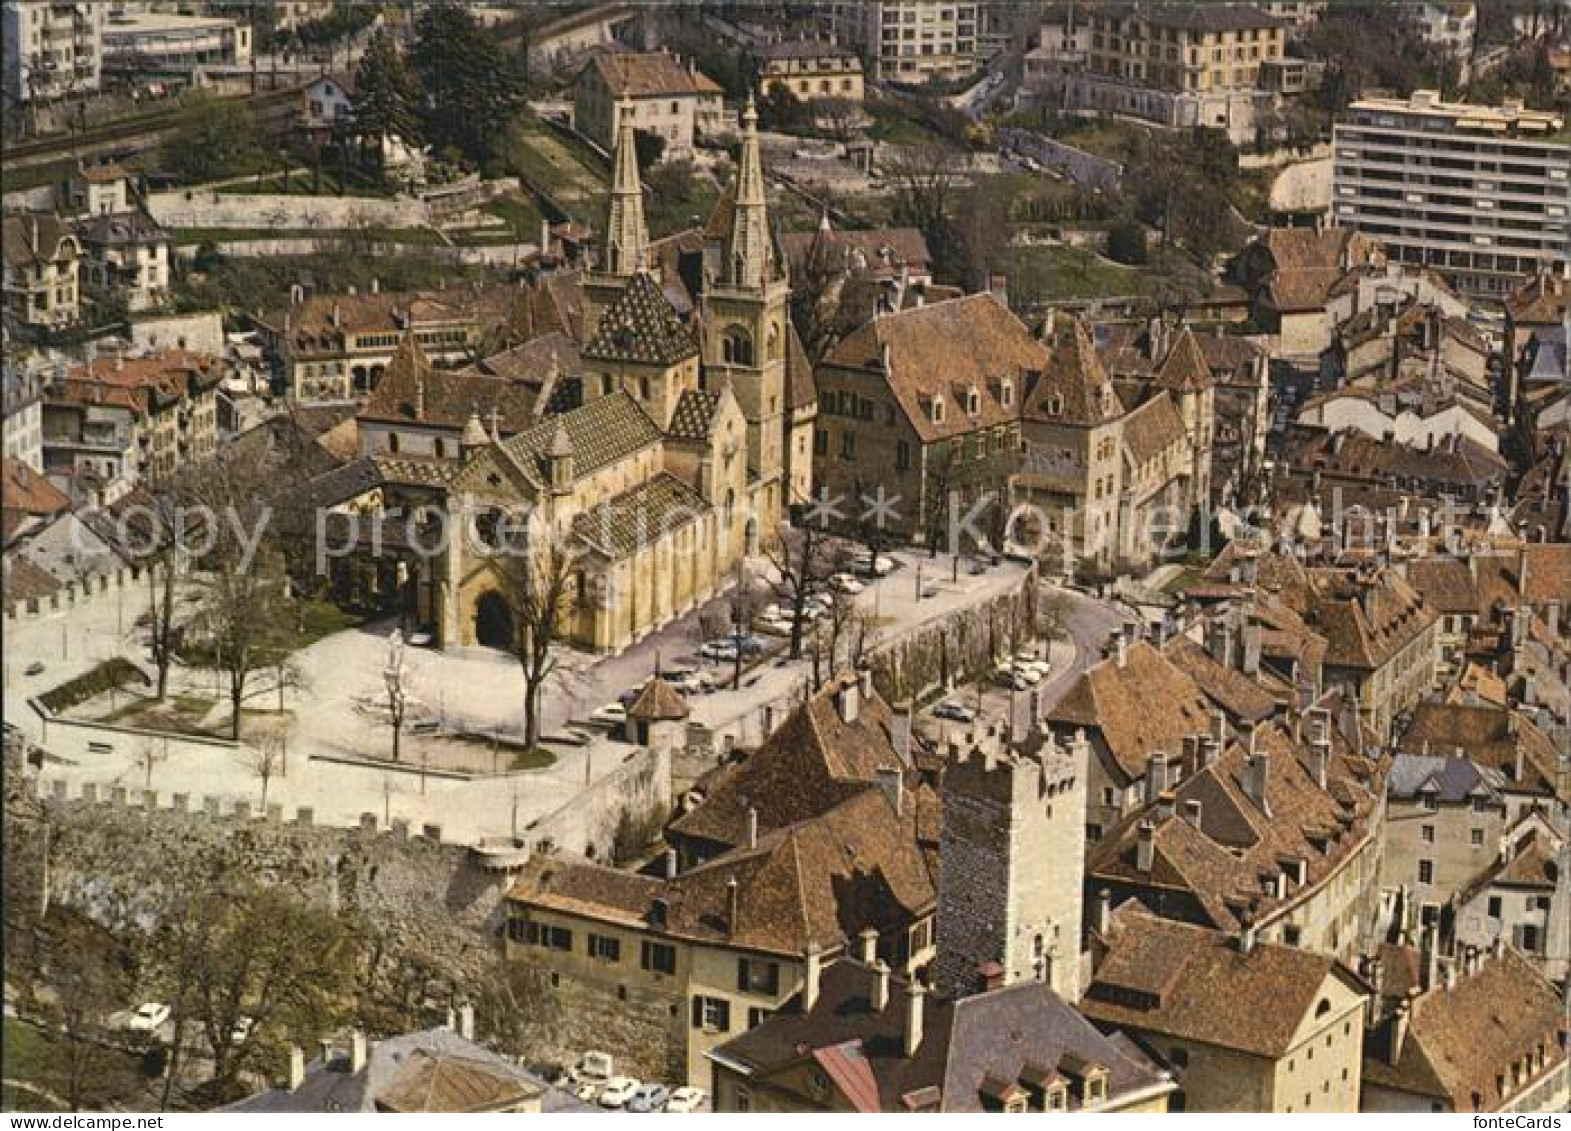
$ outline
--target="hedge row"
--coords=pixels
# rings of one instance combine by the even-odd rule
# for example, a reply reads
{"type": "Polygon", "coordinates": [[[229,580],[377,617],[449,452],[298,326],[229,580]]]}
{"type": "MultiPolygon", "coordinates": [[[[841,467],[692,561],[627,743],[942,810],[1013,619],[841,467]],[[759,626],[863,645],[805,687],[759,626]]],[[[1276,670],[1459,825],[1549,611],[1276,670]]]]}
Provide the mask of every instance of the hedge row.
{"type": "Polygon", "coordinates": [[[137,665],[122,657],[114,657],[101,663],[79,676],[39,696],[40,701],[52,714],[60,714],[107,691],[120,689],[132,683],[149,686],[152,681],[137,665]]]}

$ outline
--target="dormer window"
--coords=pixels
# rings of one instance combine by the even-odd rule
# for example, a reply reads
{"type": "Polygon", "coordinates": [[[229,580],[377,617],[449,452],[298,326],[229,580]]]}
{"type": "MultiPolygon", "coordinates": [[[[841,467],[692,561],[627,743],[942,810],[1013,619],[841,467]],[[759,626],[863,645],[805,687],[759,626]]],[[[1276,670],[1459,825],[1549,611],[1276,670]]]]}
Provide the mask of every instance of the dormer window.
{"type": "Polygon", "coordinates": [[[999,398],[1000,402],[1004,408],[1011,408],[1013,404],[1013,388],[1012,381],[1006,378],[1001,382],[999,394],[999,398]]]}
{"type": "Polygon", "coordinates": [[[936,424],[942,424],[944,420],[944,402],[942,396],[935,396],[930,407],[930,413],[932,422],[936,424]]]}
{"type": "Polygon", "coordinates": [[[980,412],[980,396],[979,392],[974,386],[967,390],[966,411],[969,416],[974,417],[980,412]]]}
{"type": "Polygon", "coordinates": [[[1067,1087],[1062,1083],[1056,1083],[1048,1089],[1045,1096],[1045,1110],[1052,1112],[1061,1112],[1067,1110],[1068,1098],[1067,1087]]]}
{"type": "Polygon", "coordinates": [[[1047,398],[1046,405],[1048,415],[1053,416],[1058,416],[1062,415],[1063,409],[1063,401],[1061,396],[1057,394],[1052,394],[1047,398]]]}

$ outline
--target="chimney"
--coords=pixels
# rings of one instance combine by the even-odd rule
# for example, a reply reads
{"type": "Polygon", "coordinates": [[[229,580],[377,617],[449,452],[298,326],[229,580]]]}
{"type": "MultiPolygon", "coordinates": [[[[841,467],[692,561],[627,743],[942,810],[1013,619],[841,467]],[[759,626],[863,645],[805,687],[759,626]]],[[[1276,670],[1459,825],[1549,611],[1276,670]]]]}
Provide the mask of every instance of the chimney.
{"type": "Polygon", "coordinates": [[[1148,755],[1145,788],[1145,801],[1147,805],[1154,804],[1166,788],[1166,756],[1160,752],[1154,752],[1148,755]]]}
{"type": "Polygon", "coordinates": [[[475,1017],[474,1006],[466,1002],[458,1008],[458,1035],[466,1041],[473,1041],[475,1037],[474,1022],[475,1017]]]}
{"type": "Polygon", "coordinates": [[[665,879],[670,880],[675,879],[678,873],[678,859],[676,850],[674,848],[666,850],[665,859],[665,879]]]}
{"type": "Polygon", "coordinates": [[[1518,551],[1517,575],[1518,591],[1519,595],[1525,598],[1527,594],[1528,568],[1528,558],[1526,546],[1524,544],[1518,551]]]}
{"type": "Polygon", "coordinates": [[[860,701],[871,701],[874,695],[873,676],[870,668],[862,667],[857,674],[857,679],[859,690],[860,701]]]}
{"type": "Polygon", "coordinates": [[[1153,867],[1154,859],[1154,841],[1155,825],[1148,820],[1140,823],[1137,830],[1137,870],[1142,873],[1149,873],[1153,867]]]}
{"type": "Polygon", "coordinates": [[[1435,926],[1431,925],[1424,928],[1420,940],[1421,964],[1421,988],[1426,991],[1433,989],[1439,982],[1439,960],[1437,930],[1435,926]]]}
{"type": "Polygon", "coordinates": [[[1211,737],[1219,747],[1226,741],[1226,719],[1224,714],[1221,710],[1217,710],[1212,713],[1211,725],[1211,737]]]}
{"type": "Polygon", "coordinates": [[[773,703],[765,703],[762,708],[762,732],[766,738],[774,732],[776,720],[776,711],[773,703]]]}
{"type": "Polygon", "coordinates": [[[1560,630],[1561,602],[1557,599],[1553,599],[1547,602],[1544,620],[1547,630],[1551,637],[1558,637],[1560,630]]]}
{"type": "Polygon", "coordinates": [[[880,1014],[888,1007],[890,984],[890,970],[887,964],[881,961],[876,961],[872,968],[874,976],[871,998],[871,1006],[873,1011],[880,1014]]]}
{"type": "Polygon", "coordinates": [[[1311,743],[1311,765],[1312,773],[1318,787],[1322,790],[1328,789],[1328,772],[1331,753],[1330,741],[1322,739],[1317,739],[1311,743]]]}
{"type": "Polygon", "coordinates": [[[922,1044],[925,995],[926,990],[914,977],[908,984],[906,990],[906,1004],[903,1031],[903,1051],[907,1058],[913,1057],[922,1044]]]}
{"type": "Polygon", "coordinates": [[[1238,940],[1238,946],[1240,953],[1247,955],[1254,951],[1257,939],[1254,924],[1246,922],[1241,925],[1238,940]]]}
{"type": "Polygon", "coordinates": [[[1457,985],[1459,960],[1453,957],[1448,959],[1443,963],[1444,986],[1447,992],[1455,991],[1457,985]]]}
{"type": "Polygon", "coordinates": [[[1400,1063],[1401,1054],[1408,1034],[1410,1015],[1410,1003],[1404,1000],[1397,1005],[1393,1015],[1389,1053],[1390,1064],[1394,1067],[1400,1063]]]}
{"type": "Polygon", "coordinates": [[[357,1074],[365,1069],[368,1058],[368,1044],[366,1036],[362,1030],[357,1029],[352,1032],[351,1041],[350,1074],[357,1074]]]}
{"type": "Polygon", "coordinates": [[[1173,818],[1176,810],[1176,798],[1172,790],[1164,790],[1158,797],[1156,806],[1157,820],[1165,822],[1173,818]]]}
{"type": "Polygon", "coordinates": [[[727,881],[727,929],[729,934],[734,934],[738,928],[739,908],[739,885],[737,879],[733,876],[727,881]]]}
{"type": "Polygon", "coordinates": [[[1202,802],[1197,799],[1187,799],[1184,803],[1184,819],[1198,830],[1202,827],[1202,802]]]}
{"type": "Polygon", "coordinates": [[[1224,617],[1218,616],[1209,621],[1207,627],[1208,638],[1207,649],[1212,659],[1222,666],[1232,668],[1232,635],[1231,630],[1224,617]]]}
{"type": "Polygon", "coordinates": [[[1109,889],[1104,888],[1099,890],[1096,897],[1094,927],[1097,934],[1105,937],[1111,928],[1112,905],[1112,896],[1109,889]]]}
{"type": "Polygon", "coordinates": [[[1377,956],[1367,959],[1364,971],[1365,978],[1371,987],[1371,995],[1369,999],[1368,1020],[1368,1027],[1372,1027],[1378,1022],[1382,1005],[1384,986],[1384,972],[1383,963],[1377,956]]]}
{"type": "Polygon", "coordinates": [[[908,700],[898,706],[893,715],[891,730],[891,741],[895,751],[902,764],[908,767],[911,763],[912,707],[908,700]]]}
{"type": "Polygon", "coordinates": [[[822,954],[817,942],[809,943],[806,958],[802,995],[803,1013],[810,1012],[816,1005],[819,996],[822,968],[822,954]]]}
{"type": "Polygon", "coordinates": [[[1125,668],[1127,661],[1127,633],[1121,629],[1115,635],[1115,660],[1117,668],[1121,669],[1125,668]]]}
{"type": "Polygon", "coordinates": [[[877,955],[878,931],[871,927],[866,927],[858,935],[860,960],[863,964],[871,965],[876,961],[877,955]]]}
{"type": "Polygon", "coordinates": [[[756,848],[758,839],[758,814],[755,807],[749,806],[746,811],[746,843],[748,848],[756,848]]]}
{"type": "Polygon", "coordinates": [[[880,766],[877,771],[878,779],[897,816],[901,815],[903,810],[903,770],[899,767],[880,766]]]}
{"type": "Polygon", "coordinates": [[[1265,816],[1271,816],[1267,792],[1267,784],[1269,780],[1270,754],[1264,751],[1255,751],[1249,758],[1244,765],[1243,784],[1246,793],[1265,816]]]}
{"type": "Polygon", "coordinates": [[[844,681],[838,695],[838,703],[839,713],[843,721],[848,724],[852,724],[858,721],[860,708],[860,682],[855,679],[844,681]]]}
{"type": "Polygon", "coordinates": [[[323,1038],[319,1040],[319,1055],[325,1070],[331,1067],[335,1058],[335,1051],[333,1041],[327,1038],[323,1038]]]}
{"type": "Polygon", "coordinates": [[[1250,624],[1243,629],[1243,648],[1242,669],[1246,675],[1255,676],[1259,674],[1262,642],[1262,632],[1258,625],[1250,624]]]}
{"type": "Polygon", "coordinates": [[[289,1051],[287,1090],[291,1092],[297,1091],[304,1081],[305,1069],[304,1049],[297,1045],[291,1045],[289,1051]]]}

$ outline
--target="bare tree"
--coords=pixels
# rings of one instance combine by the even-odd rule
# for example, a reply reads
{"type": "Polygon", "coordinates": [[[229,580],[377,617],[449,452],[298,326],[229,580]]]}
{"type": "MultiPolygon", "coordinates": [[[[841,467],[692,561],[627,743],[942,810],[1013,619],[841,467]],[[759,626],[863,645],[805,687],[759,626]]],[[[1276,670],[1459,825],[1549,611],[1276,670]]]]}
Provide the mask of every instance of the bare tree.
{"type": "Polygon", "coordinates": [[[48,943],[48,974],[58,1021],[58,1057],[53,1068],[57,1078],[44,1078],[58,1090],[72,1112],[93,1108],[91,1093],[103,1087],[108,1076],[123,1068],[125,1058],[110,1044],[108,1022],[112,1013],[123,1006],[130,993],[126,962],[112,936],[86,917],[58,908],[44,928],[48,943]]]}
{"type": "Polygon", "coordinates": [[[779,601],[791,612],[789,657],[794,660],[801,657],[806,613],[810,598],[822,589],[829,578],[842,564],[844,549],[841,540],[828,534],[821,520],[808,514],[805,508],[797,507],[792,527],[781,529],[777,542],[765,551],[773,569],[772,586],[779,601]]]}
{"type": "Polygon", "coordinates": [[[260,780],[260,796],[259,807],[265,812],[267,806],[270,783],[276,777],[287,776],[287,731],[281,725],[258,732],[246,749],[246,755],[251,772],[260,780]]]}
{"type": "Polygon", "coordinates": [[[160,740],[147,738],[138,746],[135,758],[135,766],[143,771],[144,789],[151,790],[153,773],[156,767],[169,758],[168,738],[160,740]]]}
{"type": "Polygon", "coordinates": [[[388,714],[392,735],[392,753],[394,762],[400,761],[401,736],[407,708],[407,672],[404,660],[404,647],[402,633],[395,629],[389,639],[388,658],[383,674],[388,700],[388,714]]]}
{"type": "Polygon", "coordinates": [[[558,668],[559,644],[571,625],[578,555],[568,546],[559,543],[548,530],[531,534],[517,552],[497,555],[491,560],[503,584],[503,591],[512,619],[511,651],[519,663],[524,680],[524,724],[526,749],[538,746],[541,729],[541,692],[558,668]]]}

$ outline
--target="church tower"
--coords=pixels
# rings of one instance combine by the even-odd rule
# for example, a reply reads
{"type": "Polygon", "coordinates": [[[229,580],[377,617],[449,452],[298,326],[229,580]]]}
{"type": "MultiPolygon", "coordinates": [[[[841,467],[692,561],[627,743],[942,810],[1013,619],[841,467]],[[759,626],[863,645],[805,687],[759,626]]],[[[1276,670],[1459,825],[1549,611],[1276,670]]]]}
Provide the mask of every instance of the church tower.
{"type": "Polygon", "coordinates": [[[743,136],[735,180],[723,196],[707,228],[702,306],[704,372],[709,389],[732,388],[746,418],[748,462],[758,476],[753,501],[762,535],[775,529],[786,506],[807,501],[785,497],[786,363],[790,290],[786,264],[769,225],[755,108],[750,96],[742,117],[743,136]]]}
{"type": "Polygon", "coordinates": [[[648,237],[644,213],[642,188],[636,148],[632,101],[624,99],[617,105],[618,123],[614,155],[613,177],[600,257],[593,270],[586,272],[583,280],[585,333],[592,335],[604,310],[614,301],[634,274],[647,269],[648,237]]]}

